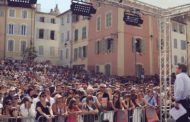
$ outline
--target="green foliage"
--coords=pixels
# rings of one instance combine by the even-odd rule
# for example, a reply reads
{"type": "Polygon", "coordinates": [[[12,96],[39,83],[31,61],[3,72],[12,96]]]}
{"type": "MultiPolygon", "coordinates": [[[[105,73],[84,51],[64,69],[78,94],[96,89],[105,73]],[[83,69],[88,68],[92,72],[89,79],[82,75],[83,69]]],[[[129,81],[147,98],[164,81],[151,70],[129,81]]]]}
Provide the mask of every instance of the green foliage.
{"type": "Polygon", "coordinates": [[[35,47],[31,46],[33,47],[30,47],[26,48],[24,52],[23,53],[23,59],[29,61],[33,61],[37,56],[37,50],[36,52],[35,47]]]}

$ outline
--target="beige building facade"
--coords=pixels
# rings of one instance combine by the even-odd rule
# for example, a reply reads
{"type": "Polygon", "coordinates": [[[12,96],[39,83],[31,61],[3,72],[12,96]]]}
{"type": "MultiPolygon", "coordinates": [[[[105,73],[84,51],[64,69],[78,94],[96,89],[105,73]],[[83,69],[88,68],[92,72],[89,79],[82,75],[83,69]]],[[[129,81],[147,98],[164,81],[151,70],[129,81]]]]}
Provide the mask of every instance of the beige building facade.
{"type": "Polygon", "coordinates": [[[58,20],[57,16],[59,13],[57,6],[56,5],[55,9],[50,11],[50,13],[46,13],[37,11],[36,13],[35,20],[35,45],[37,52],[38,57],[35,59],[38,61],[44,61],[48,60],[52,62],[54,64],[58,64],[59,62],[59,48],[58,48],[60,37],[60,33],[59,29],[60,23],[59,18],[58,20]]]}
{"type": "Polygon", "coordinates": [[[178,63],[182,63],[187,65],[188,61],[187,52],[187,25],[184,23],[183,23],[176,21],[171,21],[172,26],[171,33],[171,45],[172,49],[171,47],[172,52],[171,56],[172,62],[172,72],[175,73],[176,69],[178,63]]]}
{"type": "Polygon", "coordinates": [[[0,22],[2,26],[2,27],[0,30],[1,41],[0,42],[1,43],[0,50],[2,50],[0,55],[6,58],[22,59],[23,53],[24,52],[26,48],[30,46],[34,40],[33,35],[34,23],[35,9],[33,8],[27,8],[13,7],[9,7],[5,5],[7,4],[2,5],[1,3],[0,12],[1,16],[0,17],[0,22]]]}

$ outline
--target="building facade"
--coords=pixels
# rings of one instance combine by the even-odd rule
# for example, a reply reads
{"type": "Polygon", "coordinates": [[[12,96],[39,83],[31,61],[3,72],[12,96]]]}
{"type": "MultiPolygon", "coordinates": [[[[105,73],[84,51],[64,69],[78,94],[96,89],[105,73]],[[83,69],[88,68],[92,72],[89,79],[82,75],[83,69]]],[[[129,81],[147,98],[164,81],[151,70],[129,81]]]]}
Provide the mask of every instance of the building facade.
{"type": "Polygon", "coordinates": [[[88,35],[89,25],[89,21],[87,17],[80,16],[74,15],[72,15],[72,30],[73,34],[72,37],[73,53],[72,60],[73,58],[72,62],[72,66],[75,68],[76,66],[76,68],[80,68],[87,69],[88,61],[87,55],[88,49],[88,44],[89,40],[88,35]]]}
{"type": "Polygon", "coordinates": [[[4,6],[1,5],[1,10],[0,14],[1,14],[0,20],[2,24],[3,22],[5,23],[0,25],[2,25],[2,28],[0,30],[1,39],[0,44],[1,53],[3,53],[3,57],[8,58],[22,59],[23,55],[23,53],[27,47],[31,46],[30,45],[34,40],[33,36],[34,34],[34,23],[35,9],[33,8],[28,8],[12,7],[8,7],[7,4],[2,5],[4,6]]]}
{"type": "Polygon", "coordinates": [[[88,48],[91,50],[88,50],[88,69],[92,71],[99,72],[109,75],[118,75],[122,76],[126,75],[135,76],[140,76],[142,73],[146,75],[152,75],[159,72],[158,56],[159,52],[158,39],[158,22],[156,17],[146,15],[142,17],[145,22],[139,27],[131,26],[125,24],[123,20],[124,10],[120,8],[115,7],[106,5],[100,5],[97,9],[96,14],[91,17],[89,24],[90,25],[89,32],[89,39],[88,48]],[[134,49],[134,44],[136,40],[139,40],[141,50],[140,54],[136,53],[134,49]]]}
{"type": "Polygon", "coordinates": [[[72,27],[71,29],[72,21],[72,12],[69,10],[59,15],[58,16],[58,17],[60,21],[60,40],[59,44],[60,54],[60,64],[64,66],[71,66],[71,53],[72,51],[71,52],[72,43],[71,45],[72,39],[71,37],[72,33],[72,27]]]}
{"type": "Polygon", "coordinates": [[[5,28],[6,30],[5,26],[6,28],[5,24],[6,18],[6,14],[4,13],[6,13],[5,9],[6,11],[6,6],[3,4],[5,4],[3,0],[1,0],[0,3],[0,26],[1,24],[0,31],[0,58],[4,58],[5,54],[5,38],[6,34],[5,36],[6,32],[5,34],[6,31],[5,28]]]}
{"type": "Polygon", "coordinates": [[[35,59],[38,61],[44,61],[48,60],[52,62],[54,64],[58,64],[59,62],[59,51],[60,53],[58,46],[59,48],[60,33],[59,29],[60,23],[59,18],[57,18],[58,13],[59,14],[57,6],[56,5],[55,9],[50,11],[50,13],[46,13],[37,11],[36,13],[35,20],[35,44],[34,42],[38,55],[39,56],[35,59]]]}
{"type": "Polygon", "coordinates": [[[183,23],[176,21],[172,20],[174,21],[170,21],[172,22],[171,39],[172,55],[171,54],[172,64],[172,72],[175,73],[176,69],[178,63],[182,63],[187,65],[187,43],[188,45],[187,40],[187,25],[183,23]]]}

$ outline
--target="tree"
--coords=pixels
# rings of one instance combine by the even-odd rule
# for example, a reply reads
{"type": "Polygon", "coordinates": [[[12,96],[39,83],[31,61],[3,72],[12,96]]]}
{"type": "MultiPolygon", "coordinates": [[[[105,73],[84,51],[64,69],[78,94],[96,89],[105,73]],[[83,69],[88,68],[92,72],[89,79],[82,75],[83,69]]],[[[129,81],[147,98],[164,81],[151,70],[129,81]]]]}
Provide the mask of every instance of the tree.
{"type": "Polygon", "coordinates": [[[34,61],[34,60],[37,56],[37,51],[36,51],[34,46],[33,46],[26,48],[24,52],[23,53],[23,59],[27,61],[34,61]]]}

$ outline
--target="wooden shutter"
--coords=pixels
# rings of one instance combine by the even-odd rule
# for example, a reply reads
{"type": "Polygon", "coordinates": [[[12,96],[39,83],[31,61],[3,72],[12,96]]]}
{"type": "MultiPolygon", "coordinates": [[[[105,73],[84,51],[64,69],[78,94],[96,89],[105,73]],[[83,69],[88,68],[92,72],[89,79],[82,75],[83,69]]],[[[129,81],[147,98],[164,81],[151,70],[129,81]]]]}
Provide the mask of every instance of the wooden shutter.
{"type": "Polygon", "coordinates": [[[146,53],[146,44],[145,40],[142,39],[141,41],[141,45],[142,53],[146,53]]]}
{"type": "Polygon", "coordinates": [[[132,37],[132,52],[135,52],[135,37],[132,37]]]}

